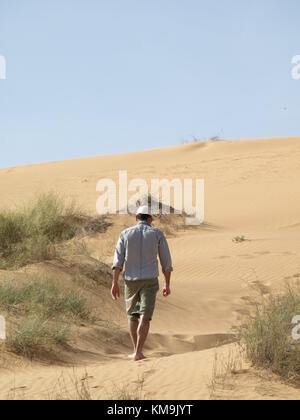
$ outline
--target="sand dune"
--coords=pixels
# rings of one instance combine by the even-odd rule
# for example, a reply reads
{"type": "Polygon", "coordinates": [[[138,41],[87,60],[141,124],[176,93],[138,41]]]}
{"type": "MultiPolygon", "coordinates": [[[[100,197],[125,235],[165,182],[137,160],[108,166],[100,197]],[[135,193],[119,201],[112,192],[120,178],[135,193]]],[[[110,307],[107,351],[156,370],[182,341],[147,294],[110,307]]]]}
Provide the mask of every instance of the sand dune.
{"type": "MultiPolygon", "coordinates": [[[[64,377],[67,388],[72,392],[73,364],[76,368],[75,376],[82,377],[86,371],[93,398],[105,398],[115,392],[115,385],[137,388],[142,377],[144,397],[148,398],[169,399],[206,399],[211,397],[210,385],[216,356],[226,359],[228,352],[235,351],[233,329],[251,309],[251,300],[255,289],[264,294],[281,288],[286,280],[300,283],[300,203],[299,188],[300,166],[300,137],[251,141],[233,141],[198,143],[151,151],[19,167],[0,170],[0,187],[3,207],[13,207],[29,199],[34,192],[54,190],[76,199],[86,211],[94,215],[97,196],[96,183],[102,177],[117,179],[119,170],[128,170],[129,178],[203,178],[205,182],[205,224],[199,228],[174,230],[169,239],[174,261],[173,294],[167,302],[160,295],[152,327],[152,334],[147,344],[147,361],[134,364],[126,360],[130,347],[122,301],[115,305],[110,299],[108,289],[104,288],[99,300],[108,316],[120,326],[110,333],[100,328],[86,331],[85,339],[78,344],[82,352],[71,360],[69,366],[43,366],[38,363],[11,361],[11,368],[0,372],[0,397],[45,398],[60,392],[59,378],[64,377]],[[248,240],[240,244],[232,243],[232,237],[243,234],[248,240]]],[[[245,363],[235,377],[230,379],[230,386],[215,391],[219,398],[277,399],[300,398],[299,390],[282,384],[275,378],[257,372],[245,363]]],[[[113,247],[122,228],[132,222],[130,216],[111,217],[113,225],[108,232],[89,239],[87,244],[92,256],[111,263],[113,247]]],[[[60,276],[68,276],[60,267],[51,267],[60,276]]],[[[43,269],[51,269],[46,264],[43,269]]]]}

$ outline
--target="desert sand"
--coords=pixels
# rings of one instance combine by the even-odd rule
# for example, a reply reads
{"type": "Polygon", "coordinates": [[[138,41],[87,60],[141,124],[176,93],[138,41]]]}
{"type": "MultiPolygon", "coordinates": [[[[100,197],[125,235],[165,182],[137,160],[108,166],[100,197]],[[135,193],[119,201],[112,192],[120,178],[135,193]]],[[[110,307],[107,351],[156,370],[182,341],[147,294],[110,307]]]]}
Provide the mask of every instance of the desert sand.
{"type": "MultiPolygon", "coordinates": [[[[238,141],[215,141],[194,143],[158,150],[17,167],[0,170],[1,207],[10,208],[20,205],[37,192],[53,190],[75,199],[88,214],[95,214],[96,201],[99,195],[96,191],[97,181],[102,178],[117,179],[119,170],[127,170],[129,178],[199,178],[205,180],[205,223],[200,227],[188,229],[175,229],[168,236],[174,264],[171,297],[166,301],[160,294],[146,350],[147,360],[136,363],[126,360],[130,349],[123,300],[116,304],[111,300],[108,287],[103,289],[98,302],[104,315],[119,325],[110,335],[103,329],[86,330],[86,340],[78,344],[79,350],[67,364],[28,362],[7,355],[0,367],[0,398],[55,398],[67,388],[72,395],[75,380],[85,377],[93,398],[107,398],[115,396],[124,388],[137,392],[142,383],[142,397],[153,399],[207,399],[211,398],[240,399],[300,399],[300,391],[281,382],[266,372],[258,372],[245,361],[239,361],[234,373],[211,389],[214,368],[220,370],[229,357],[239,358],[232,330],[251,309],[249,302],[257,290],[264,294],[281,289],[287,280],[298,282],[300,278],[300,197],[299,190],[300,168],[300,138],[273,139],[238,141]],[[231,238],[243,234],[248,240],[237,245],[231,238]]],[[[128,215],[111,217],[112,225],[107,232],[88,239],[87,245],[92,256],[111,264],[115,244],[121,229],[136,220],[128,215]]],[[[58,276],[67,276],[66,270],[62,271],[54,265],[41,264],[21,270],[18,275],[27,270],[56,270],[58,276]]]]}

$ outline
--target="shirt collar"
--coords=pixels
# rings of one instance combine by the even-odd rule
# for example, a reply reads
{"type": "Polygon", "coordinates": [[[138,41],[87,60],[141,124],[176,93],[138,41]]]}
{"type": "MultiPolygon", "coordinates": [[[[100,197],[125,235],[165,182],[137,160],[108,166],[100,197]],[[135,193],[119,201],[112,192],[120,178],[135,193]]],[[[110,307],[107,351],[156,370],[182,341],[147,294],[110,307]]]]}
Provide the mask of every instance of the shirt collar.
{"type": "Polygon", "coordinates": [[[140,221],[139,220],[138,225],[146,224],[145,225],[151,226],[152,225],[145,221],[140,221]]]}

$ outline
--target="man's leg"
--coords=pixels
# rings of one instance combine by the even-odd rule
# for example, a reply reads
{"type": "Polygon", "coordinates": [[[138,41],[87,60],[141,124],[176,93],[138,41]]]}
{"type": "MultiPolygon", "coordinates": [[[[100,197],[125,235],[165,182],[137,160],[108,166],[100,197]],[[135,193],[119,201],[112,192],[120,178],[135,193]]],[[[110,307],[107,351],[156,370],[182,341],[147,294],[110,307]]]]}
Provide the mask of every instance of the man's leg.
{"type": "Polygon", "coordinates": [[[150,320],[148,316],[142,315],[138,328],[137,333],[137,343],[136,350],[134,358],[135,362],[141,360],[145,358],[142,352],[143,351],[143,347],[147,338],[149,332],[150,326],[150,320]]]}
{"type": "Polygon", "coordinates": [[[128,322],[130,335],[134,349],[134,353],[131,355],[129,355],[129,358],[134,358],[136,350],[137,344],[137,331],[139,323],[139,316],[140,318],[139,311],[139,286],[138,282],[125,282],[125,295],[126,309],[128,317],[128,322]]]}
{"type": "Polygon", "coordinates": [[[139,320],[137,319],[129,319],[128,323],[129,325],[130,336],[132,341],[134,351],[132,355],[128,357],[130,357],[134,358],[135,356],[137,345],[137,332],[139,324],[139,320]]]}
{"type": "Polygon", "coordinates": [[[144,280],[144,286],[140,291],[140,311],[141,315],[140,322],[137,333],[138,333],[136,352],[134,359],[136,361],[144,359],[142,351],[149,332],[150,326],[150,322],[152,318],[155,306],[156,298],[157,293],[159,289],[158,279],[144,280]]]}

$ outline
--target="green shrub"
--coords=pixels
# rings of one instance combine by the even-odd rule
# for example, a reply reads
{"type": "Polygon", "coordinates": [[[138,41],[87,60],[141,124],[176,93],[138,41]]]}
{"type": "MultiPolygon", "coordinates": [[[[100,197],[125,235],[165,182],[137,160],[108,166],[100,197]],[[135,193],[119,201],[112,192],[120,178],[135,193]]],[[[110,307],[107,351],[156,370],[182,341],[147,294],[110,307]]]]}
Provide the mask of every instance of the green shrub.
{"type": "Polygon", "coordinates": [[[8,330],[8,337],[5,344],[8,350],[24,356],[32,358],[39,355],[53,352],[57,346],[62,346],[68,343],[71,324],[78,321],[94,321],[88,303],[81,293],[81,292],[75,289],[60,289],[56,282],[48,278],[41,279],[37,277],[30,280],[27,284],[21,285],[11,281],[6,281],[0,284],[0,310],[7,313],[10,320],[10,326],[8,330]]]}
{"type": "Polygon", "coordinates": [[[19,314],[25,315],[37,313],[46,318],[54,317],[58,315],[62,315],[66,318],[76,318],[86,320],[90,318],[90,311],[86,300],[78,290],[70,290],[64,291],[60,290],[56,283],[49,279],[35,279],[23,286],[19,286],[12,282],[8,281],[0,284],[0,308],[8,311],[14,311],[19,314]]]}
{"type": "Polygon", "coordinates": [[[54,352],[56,347],[66,345],[68,342],[68,330],[66,326],[61,326],[42,319],[38,317],[34,317],[19,323],[15,332],[13,335],[9,335],[6,342],[6,347],[11,351],[17,354],[30,358],[54,352]]]}
{"type": "Polygon", "coordinates": [[[78,223],[78,218],[74,204],[69,205],[65,204],[61,197],[54,193],[49,193],[38,196],[30,205],[14,211],[2,211],[0,214],[0,269],[5,269],[18,268],[29,263],[37,262],[53,258],[56,254],[55,245],[60,242],[72,239],[76,233],[76,226],[78,223]]]}
{"type": "Polygon", "coordinates": [[[300,292],[299,288],[293,288],[289,286],[283,294],[276,296],[270,296],[257,306],[256,314],[248,320],[241,328],[240,333],[242,342],[245,346],[246,352],[248,357],[255,366],[267,368],[287,379],[292,380],[300,380],[300,342],[292,339],[292,320],[296,315],[300,315],[300,292]]]}
{"type": "Polygon", "coordinates": [[[233,242],[236,243],[241,243],[246,241],[246,237],[243,235],[241,236],[237,236],[232,239],[233,242]]]}

